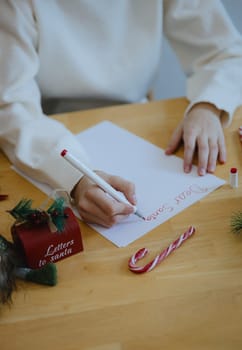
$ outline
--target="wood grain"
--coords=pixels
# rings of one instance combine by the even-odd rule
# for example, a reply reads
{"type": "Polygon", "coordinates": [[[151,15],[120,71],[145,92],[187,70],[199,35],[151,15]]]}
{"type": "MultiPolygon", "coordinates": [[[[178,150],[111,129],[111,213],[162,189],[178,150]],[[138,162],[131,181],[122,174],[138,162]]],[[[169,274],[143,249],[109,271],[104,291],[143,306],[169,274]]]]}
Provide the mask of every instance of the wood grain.
{"type": "MultiPolygon", "coordinates": [[[[125,248],[117,248],[85,224],[80,222],[84,244],[84,252],[68,258],[57,263],[58,273],[58,286],[48,287],[18,281],[18,290],[13,296],[13,303],[11,307],[5,306],[0,308],[0,350],[77,350],[150,350],[161,349],[172,350],[229,349],[236,350],[242,347],[242,237],[235,237],[230,230],[230,220],[233,213],[242,209],[242,146],[238,137],[237,130],[241,122],[242,107],[236,111],[232,125],[225,130],[225,134],[228,153],[228,162],[224,165],[218,165],[215,175],[228,181],[230,167],[237,167],[239,171],[239,187],[233,190],[228,183],[125,248]],[[149,260],[187,229],[190,225],[194,225],[196,229],[194,236],[150,273],[137,275],[130,272],[127,265],[129,257],[141,247],[147,247],[150,251],[149,260]]],[[[158,101],[145,104],[125,105],[86,111],[63,114],[54,117],[62,122],[73,132],[77,133],[103,120],[109,120],[164,149],[173,130],[182,117],[188,101],[181,99],[158,101]]],[[[1,233],[10,239],[10,229],[13,219],[5,212],[24,197],[31,197],[35,203],[40,203],[45,199],[45,195],[27,181],[10,169],[10,164],[4,155],[0,153],[0,193],[9,193],[9,199],[0,202],[1,222],[1,233]]],[[[182,149],[176,154],[182,156],[182,149]]]]}

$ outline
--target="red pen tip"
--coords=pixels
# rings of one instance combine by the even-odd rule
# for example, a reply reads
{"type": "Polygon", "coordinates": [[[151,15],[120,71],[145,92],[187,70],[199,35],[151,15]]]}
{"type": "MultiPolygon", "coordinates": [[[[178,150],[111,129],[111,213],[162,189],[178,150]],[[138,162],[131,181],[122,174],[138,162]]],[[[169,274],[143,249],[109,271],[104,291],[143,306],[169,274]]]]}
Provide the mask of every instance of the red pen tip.
{"type": "Polygon", "coordinates": [[[61,156],[63,157],[67,154],[67,150],[65,148],[63,151],[62,149],[61,156]]]}

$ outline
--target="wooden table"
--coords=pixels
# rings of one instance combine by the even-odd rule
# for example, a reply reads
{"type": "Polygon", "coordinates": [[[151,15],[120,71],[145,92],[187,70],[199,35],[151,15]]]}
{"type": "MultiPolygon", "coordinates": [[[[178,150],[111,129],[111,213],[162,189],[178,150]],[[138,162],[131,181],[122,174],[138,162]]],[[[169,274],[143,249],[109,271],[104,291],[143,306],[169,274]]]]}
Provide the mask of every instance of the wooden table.
{"type": "MultiPolygon", "coordinates": [[[[231,215],[242,209],[242,182],[237,189],[232,189],[228,183],[125,248],[118,248],[98,234],[84,223],[80,223],[85,247],[85,251],[57,263],[59,281],[56,287],[51,287],[19,282],[17,291],[13,296],[13,303],[11,307],[3,306],[0,312],[0,350],[121,350],[184,349],[188,350],[209,349],[226,349],[233,350],[242,349],[242,238],[232,234],[230,228],[231,215]],[[195,235],[153,271],[142,275],[136,275],[129,271],[127,266],[128,258],[138,249],[145,246],[151,251],[150,258],[187,229],[191,222],[195,223],[196,231],[195,235]]],[[[126,105],[66,114],[55,117],[76,133],[103,120],[109,120],[159,146],[165,148],[172,131],[182,116],[187,104],[185,98],[134,105],[126,105]]],[[[40,203],[45,199],[45,195],[9,168],[10,164],[4,156],[0,153],[0,193],[9,193],[9,199],[0,203],[1,217],[1,233],[10,239],[10,229],[13,219],[4,211],[11,208],[21,199],[26,196],[33,199],[35,203],[40,203]]],[[[237,132],[240,122],[241,109],[236,112],[232,125],[225,131],[228,153],[228,162],[217,167],[215,175],[228,180],[230,167],[237,167],[240,175],[242,171],[242,149],[237,132]]],[[[182,149],[177,154],[182,157],[182,149]]]]}

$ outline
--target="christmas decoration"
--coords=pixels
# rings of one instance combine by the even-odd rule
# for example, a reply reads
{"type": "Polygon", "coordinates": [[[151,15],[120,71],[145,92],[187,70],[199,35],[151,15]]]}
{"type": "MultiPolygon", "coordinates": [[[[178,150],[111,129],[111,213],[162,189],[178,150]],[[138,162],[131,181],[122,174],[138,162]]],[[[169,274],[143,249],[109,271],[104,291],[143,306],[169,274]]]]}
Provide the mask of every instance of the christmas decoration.
{"type": "Polygon", "coordinates": [[[0,234],[0,304],[11,303],[12,301],[12,294],[17,288],[16,280],[17,278],[35,283],[53,286],[57,284],[57,270],[55,264],[50,263],[39,269],[34,270],[27,267],[23,266],[22,256],[21,256],[13,243],[9,241],[0,234]]]}
{"type": "Polygon", "coordinates": [[[232,233],[237,234],[241,234],[242,232],[242,212],[240,211],[235,213],[234,213],[231,218],[231,229],[232,233]]]}
{"type": "Polygon", "coordinates": [[[40,268],[50,262],[54,263],[60,260],[77,253],[83,250],[82,238],[81,236],[80,227],[75,216],[70,207],[66,206],[66,200],[62,197],[57,197],[47,210],[32,207],[32,200],[28,199],[23,199],[12,209],[8,211],[15,219],[15,222],[12,226],[11,231],[14,242],[19,251],[21,251],[24,258],[26,266],[35,269],[40,268]]]}
{"type": "MultiPolygon", "coordinates": [[[[75,216],[64,197],[57,197],[49,207],[45,210],[41,208],[32,208],[32,199],[23,199],[19,201],[15,207],[7,211],[15,220],[11,228],[13,242],[9,241],[0,234],[0,304],[12,303],[12,294],[17,285],[16,280],[19,279],[45,285],[54,286],[57,282],[57,270],[55,262],[77,253],[83,250],[82,238],[79,225],[75,216]]],[[[4,197],[0,200],[7,198],[4,194],[4,197]]]]}
{"type": "Polygon", "coordinates": [[[131,257],[129,260],[128,267],[129,265],[129,270],[135,273],[143,273],[148,272],[152,270],[158,265],[169,255],[175,250],[179,248],[182,244],[184,242],[189,238],[195,233],[195,229],[192,225],[188,230],[179,237],[173,242],[165,249],[152,260],[145,265],[143,266],[138,266],[136,265],[137,261],[143,258],[147,255],[148,251],[145,247],[139,250],[133,255],[131,257]]]}
{"type": "Polygon", "coordinates": [[[57,198],[53,203],[46,211],[38,209],[32,209],[32,200],[28,199],[23,199],[12,209],[8,211],[16,220],[16,224],[23,223],[27,223],[32,226],[34,225],[49,224],[51,228],[55,227],[57,231],[61,232],[64,228],[64,222],[68,215],[64,213],[65,204],[65,200],[62,198],[57,198]]]}

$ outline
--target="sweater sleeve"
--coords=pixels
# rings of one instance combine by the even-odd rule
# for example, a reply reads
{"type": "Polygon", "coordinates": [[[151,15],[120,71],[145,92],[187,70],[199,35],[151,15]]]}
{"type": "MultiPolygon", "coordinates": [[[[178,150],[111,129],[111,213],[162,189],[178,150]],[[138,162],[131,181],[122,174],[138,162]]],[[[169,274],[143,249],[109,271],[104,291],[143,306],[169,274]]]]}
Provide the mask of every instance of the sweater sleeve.
{"type": "Polygon", "coordinates": [[[240,35],[233,25],[224,8],[220,2],[216,0],[200,0],[195,1],[179,0],[164,0],[164,32],[180,61],[183,69],[187,76],[187,97],[190,103],[185,113],[195,104],[199,102],[210,102],[223,111],[223,122],[225,127],[230,124],[234,111],[242,102],[242,40],[240,35]]]}
{"type": "Polygon", "coordinates": [[[30,1],[21,1],[5,1],[1,2],[0,21],[0,137],[0,147],[14,165],[28,175],[37,180],[48,184],[54,188],[64,188],[70,191],[80,178],[81,174],[64,160],[60,155],[61,150],[65,148],[69,150],[83,161],[88,163],[88,157],[75,136],[60,123],[42,114],[40,91],[35,79],[39,68],[39,62],[37,50],[38,42],[38,33],[30,1]]]}

